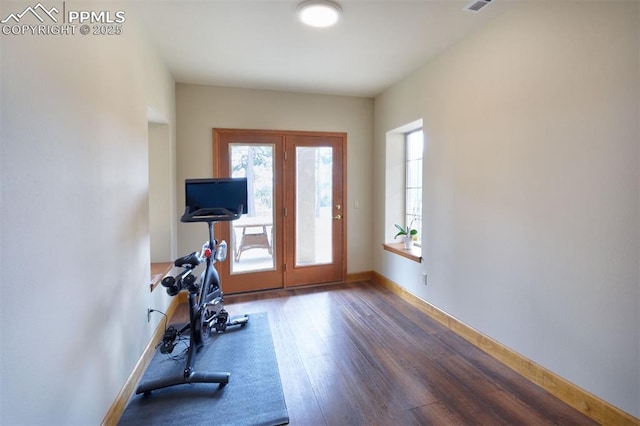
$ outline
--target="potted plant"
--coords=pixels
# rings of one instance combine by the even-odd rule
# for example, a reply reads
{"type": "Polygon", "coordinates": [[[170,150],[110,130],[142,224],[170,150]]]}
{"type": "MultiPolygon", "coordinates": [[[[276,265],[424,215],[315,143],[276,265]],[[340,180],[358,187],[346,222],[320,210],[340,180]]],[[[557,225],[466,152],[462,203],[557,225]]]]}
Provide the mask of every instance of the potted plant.
{"type": "Polygon", "coordinates": [[[403,237],[404,247],[406,249],[410,249],[413,245],[413,241],[418,232],[417,229],[413,229],[412,226],[413,221],[409,226],[403,227],[397,224],[394,225],[398,231],[394,238],[401,236],[403,237]]]}

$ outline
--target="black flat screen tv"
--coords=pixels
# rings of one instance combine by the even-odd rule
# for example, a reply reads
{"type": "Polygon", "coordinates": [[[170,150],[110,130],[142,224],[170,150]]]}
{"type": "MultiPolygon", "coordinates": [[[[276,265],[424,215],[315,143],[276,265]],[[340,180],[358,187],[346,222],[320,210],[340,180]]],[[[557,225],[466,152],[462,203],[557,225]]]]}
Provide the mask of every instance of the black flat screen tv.
{"type": "Polygon", "coordinates": [[[186,204],[185,215],[223,215],[225,210],[235,214],[247,214],[247,178],[211,178],[209,179],[189,179],[185,180],[185,198],[186,204]]]}

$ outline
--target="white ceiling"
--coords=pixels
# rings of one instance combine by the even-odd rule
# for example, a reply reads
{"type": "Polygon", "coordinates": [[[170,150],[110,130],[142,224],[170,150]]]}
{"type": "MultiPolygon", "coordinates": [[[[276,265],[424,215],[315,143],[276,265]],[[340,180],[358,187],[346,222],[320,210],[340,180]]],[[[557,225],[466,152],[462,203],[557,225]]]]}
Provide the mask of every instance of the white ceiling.
{"type": "Polygon", "coordinates": [[[418,68],[440,52],[481,27],[514,4],[506,0],[495,0],[478,13],[462,11],[472,0],[337,0],[343,10],[343,16],[336,27],[322,29],[303,26],[296,18],[296,8],[301,1],[291,0],[158,0],[133,2],[132,8],[142,21],[177,82],[223,86],[372,97],[418,68]]]}

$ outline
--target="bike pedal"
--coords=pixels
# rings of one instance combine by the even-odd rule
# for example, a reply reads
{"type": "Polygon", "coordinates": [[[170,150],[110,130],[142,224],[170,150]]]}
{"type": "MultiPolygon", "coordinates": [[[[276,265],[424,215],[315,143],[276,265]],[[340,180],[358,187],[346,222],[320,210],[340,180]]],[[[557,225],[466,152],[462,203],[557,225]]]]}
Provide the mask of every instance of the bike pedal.
{"type": "Polygon", "coordinates": [[[168,354],[172,353],[173,350],[175,346],[176,345],[172,342],[163,342],[160,348],[160,352],[163,354],[168,354]]]}
{"type": "Polygon", "coordinates": [[[178,335],[177,329],[172,326],[166,330],[164,334],[162,344],[161,342],[160,352],[164,354],[171,353],[175,346],[175,341],[178,335]]]}

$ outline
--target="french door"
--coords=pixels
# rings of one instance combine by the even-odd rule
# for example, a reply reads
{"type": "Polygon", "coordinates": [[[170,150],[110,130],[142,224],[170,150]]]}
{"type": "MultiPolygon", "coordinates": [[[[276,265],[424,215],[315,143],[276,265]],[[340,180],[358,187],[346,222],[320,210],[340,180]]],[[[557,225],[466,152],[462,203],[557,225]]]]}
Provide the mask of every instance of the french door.
{"type": "Polygon", "coordinates": [[[346,273],[345,205],[345,171],[346,133],[272,131],[214,129],[214,177],[248,177],[248,214],[236,221],[217,225],[216,236],[228,240],[230,249],[227,261],[218,265],[225,292],[232,293],[297,286],[319,283],[343,281],[346,273]]]}

